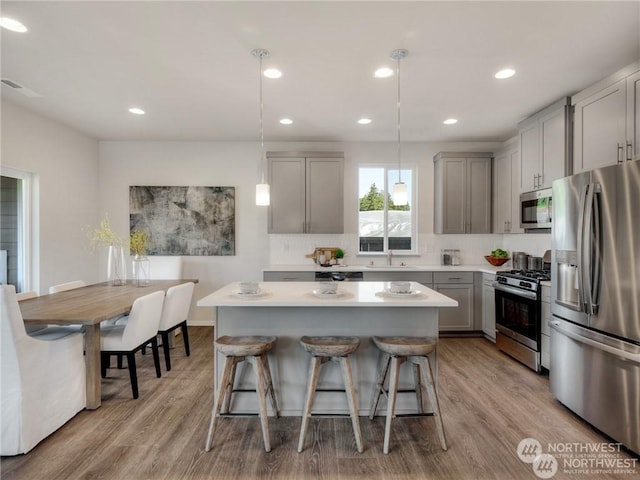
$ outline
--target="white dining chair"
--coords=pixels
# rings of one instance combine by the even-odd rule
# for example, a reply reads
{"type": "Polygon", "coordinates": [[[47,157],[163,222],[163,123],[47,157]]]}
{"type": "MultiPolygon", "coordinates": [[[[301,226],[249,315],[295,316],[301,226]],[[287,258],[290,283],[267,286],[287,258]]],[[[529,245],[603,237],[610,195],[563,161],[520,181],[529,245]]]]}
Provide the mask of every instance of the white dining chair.
{"type": "Polygon", "coordinates": [[[13,285],[1,285],[0,289],[1,355],[1,375],[0,402],[1,420],[0,455],[15,455],[25,453],[34,448],[38,443],[63,425],[86,405],[86,374],[83,353],[83,337],[79,334],[73,334],[54,340],[47,340],[27,335],[13,285]]]}
{"type": "Polygon", "coordinates": [[[101,328],[101,374],[105,379],[111,355],[126,356],[132,388],[133,398],[137,399],[139,395],[136,368],[135,353],[143,348],[146,344],[151,343],[157,378],[161,377],[160,363],[159,358],[157,336],[162,310],[165,295],[163,291],[158,291],[136,299],[128,316],[122,324],[108,325],[101,328]]]}
{"type": "Polygon", "coordinates": [[[161,318],[158,331],[162,339],[162,343],[166,367],[167,371],[171,371],[169,334],[180,327],[182,333],[186,356],[190,356],[190,352],[187,321],[194,289],[194,282],[188,282],[183,284],[172,287],[167,290],[161,318]]]}
{"type": "Polygon", "coordinates": [[[73,281],[60,284],[54,285],[49,288],[49,294],[53,294],[61,292],[75,289],[80,288],[86,286],[86,282],[79,280],[73,281]]]}

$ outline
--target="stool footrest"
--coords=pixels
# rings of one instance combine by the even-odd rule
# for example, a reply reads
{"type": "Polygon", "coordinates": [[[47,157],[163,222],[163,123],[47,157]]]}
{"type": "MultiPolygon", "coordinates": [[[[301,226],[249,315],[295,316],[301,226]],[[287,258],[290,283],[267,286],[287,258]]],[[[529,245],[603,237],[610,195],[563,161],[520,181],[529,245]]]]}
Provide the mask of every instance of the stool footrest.
{"type": "Polygon", "coordinates": [[[328,389],[316,389],[315,392],[341,392],[343,393],[347,391],[344,389],[332,389],[326,388],[328,389]]]}

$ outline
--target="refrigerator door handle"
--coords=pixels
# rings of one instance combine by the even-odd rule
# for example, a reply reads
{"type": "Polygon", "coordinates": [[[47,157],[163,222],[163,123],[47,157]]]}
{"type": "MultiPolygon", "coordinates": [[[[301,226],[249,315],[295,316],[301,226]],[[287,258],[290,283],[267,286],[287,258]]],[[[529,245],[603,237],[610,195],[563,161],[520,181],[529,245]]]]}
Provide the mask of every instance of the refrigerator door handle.
{"type": "Polygon", "coordinates": [[[599,303],[601,280],[602,236],[601,227],[600,203],[601,184],[592,184],[593,196],[592,202],[593,220],[593,243],[590,255],[591,273],[592,284],[590,294],[590,302],[589,313],[592,315],[597,315],[599,308],[599,303]]]}
{"type": "Polygon", "coordinates": [[[595,188],[594,184],[588,184],[587,193],[585,201],[584,217],[581,230],[582,234],[581,252],[580,261],[582,265],[581,275],[583,286],[583,296],[585,312],[590,315],[592,313],[593,301],[593,243],[592,232],[593,212],[594,192],[595,188]]]}
{"type": "Polygon", "coordinates": [[[585,265],[584,264],[584,248],[585,226],[585,211],[587,202],[587,198],[589,187],[588,183],[581,188],[580,199],[579,212],[577,236],[577,252],[576,259],[577,275],[578,304],[580,312],[586,312],[585,306],[584,281],[583,277],[585,265]]]}
{"type": "Polygon", "coordinates": [[[566,329],[562,328],[561,323],[557,321],[551,320],[549,323],[550,327],[559,333],[568,337],[576,341],[590,346],[606,352],[610,354],[629,361],[640,364],[640,353],[634,353],[619,349],[597,341],[592,339],[575,333],[566,329]]]}

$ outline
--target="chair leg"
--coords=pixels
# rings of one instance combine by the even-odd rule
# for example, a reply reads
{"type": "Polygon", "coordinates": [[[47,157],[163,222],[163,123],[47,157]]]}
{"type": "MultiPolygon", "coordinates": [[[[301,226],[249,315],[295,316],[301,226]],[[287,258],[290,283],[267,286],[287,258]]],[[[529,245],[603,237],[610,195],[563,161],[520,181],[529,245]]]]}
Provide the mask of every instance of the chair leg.
{"type": "Polygon", "coordinates": [[[369,419],[373,419],[379,402],[380,397],[384,392],[384,385],[388,370],[391,357],[385,352],[380,351],[380,355],[379,364],[375,384],[372,395],[371,405],[369,419]]]}
{"type": "Polygon", "coordinates": [[[207,452],[211,450],[212,439],[215,432],[217,420],[218,419],[223,398],[222,397],[228,383],[234,364],[234,359],[231,357],[225,357],[225,361],[222,376],[220,380],[217,395],[214,395],[214,402],[211,415],[211,419],[205,447],[205,451],[207,452]]]}
{"type": "Polygon", "coordinates": [[[423,383],[421,380],[421,368],[419,364],[413,362],[413,369],[415,390],[417,401],[418,413],[425,413],[425,406],[426,400],[423,394],[423,383]]]}
{"type": "Polygon", "coordinates": [[[135,354],[134,352],[128,352],[127,355],[127,360],[130,378],[132,388],[133,398],[136,399],[139,397],[137,377],[136,369],[135,354]]]}
{"type": "Polygon", "coordinates": [[[189,339],[187,321],[185,320],[181,325],[181,330],[183,338],[185,349],[186,356],[189,357],[190,355],[189,339]]]}
{"type": "Polygon", "coordinates": [[[297,451],[298,453],[302,452],[303,447],[309,420],[310,417],[314,399],[315,391],[317,385],[321,363],[321,358],[319,357],[312,356],[309,368],[307,389],[304,410],[302,416],[302,420],[297,451]]]}
{"type": "Polygon", "coordinates": [[[169,332],[161,332],[163,352],[164,353],[166,370],[169,371],[171,370],[170,352],[169,341],[169,332]]]}
{"type": "Polygon", "coordinates": [[[397,396],[398,384],[398,378],[400,363],[399,357],[393,356],[391,358],[390,373],[388,397],[388,401],[385,431],[383,451],[384,454],[388,454],[392,420],[395,413],[395,405],[397,396]]]}
{"type": "Polygon", "coordinates": [[[110,356],[109,354],[105,352],[101,352],[101,376],[102,378],[106,378],[107,367],[108,369],[110,365],[110,356]]]}
{"type": "Polygon", "coordinates": [[[358,452],[362,453],[363,449],[361,433],[358,412],[356,393],[354,387],[349,356],[340,357],[340,362],[345,389],[349,406],[350,413],[358,452]]]}
{"type": "Polygon", "coordinates": [[[260,415],[265,451],[270,452],[271,451],[269,431],[266,398],[267,393],[266,392],[265,385],[266,381],[260,359],[256,356],[250,356],[246,358],[252,366],[256,377],[256,389],[258,396],[260,415]]]}
{"type": "Polygon", "coordinates": [[[273,385],[269,364],[267,354],[264,354],[259,357],[266,381],[266,385],[267,393],[269,394],[275,418],[279,418],[279,409],[273,385]]]}
{"type": "Polygon", "coordinates": [[[123,369],[123,355],[121,354],[117,354],[117,368],[119,369],[123,369]]]}
{"type": "Polygon", "coordinates": [[[446,451],[447,447],[443,423],[440,411],[437,394],[433,380],[433,375],[430,363],[428,357],[418,357],[418,360],[421,366],[423,381],[429,396],[431,404],[433,408],[433,414],[442,449],[446,451]]]}
{"type": "Polygon", "coordinates": [[[151,341],[152,351],[154,362],[157,378],[161,378],[161,372],[159,356],[159,350],[157,338],[155,335],[151,341]]]}

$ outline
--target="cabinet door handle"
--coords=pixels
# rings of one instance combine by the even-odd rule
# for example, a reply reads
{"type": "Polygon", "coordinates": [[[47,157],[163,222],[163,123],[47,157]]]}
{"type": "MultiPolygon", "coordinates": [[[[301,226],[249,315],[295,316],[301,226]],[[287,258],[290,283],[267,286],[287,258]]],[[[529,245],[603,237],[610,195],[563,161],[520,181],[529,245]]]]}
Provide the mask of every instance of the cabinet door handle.
{"type": "Polygon", "coordinates": [[[623,163],[623,145],[619,143],[617,145],[618,152],[617,150],[617,163],[623,163]]]}
{"type": "Polygon", "coordinates": [[[536,189],[537,187],[537,176],[535,173],[533,176],[533,188],[536,189]]]}
{"type": "Polygon", "coordinates": [[[539,174],[538,177],[539,181],[538,179],[538,187],[541,187],[543,184],[543,174],[539,174]]]}
{"type": "Polygon", "coordinates": [[[627,145],[626,143],[627,149],[627,156],[626,160],[629,161],[631,161],[633,157],[633,145],[631,141],[627,141],[627,145]]]}

